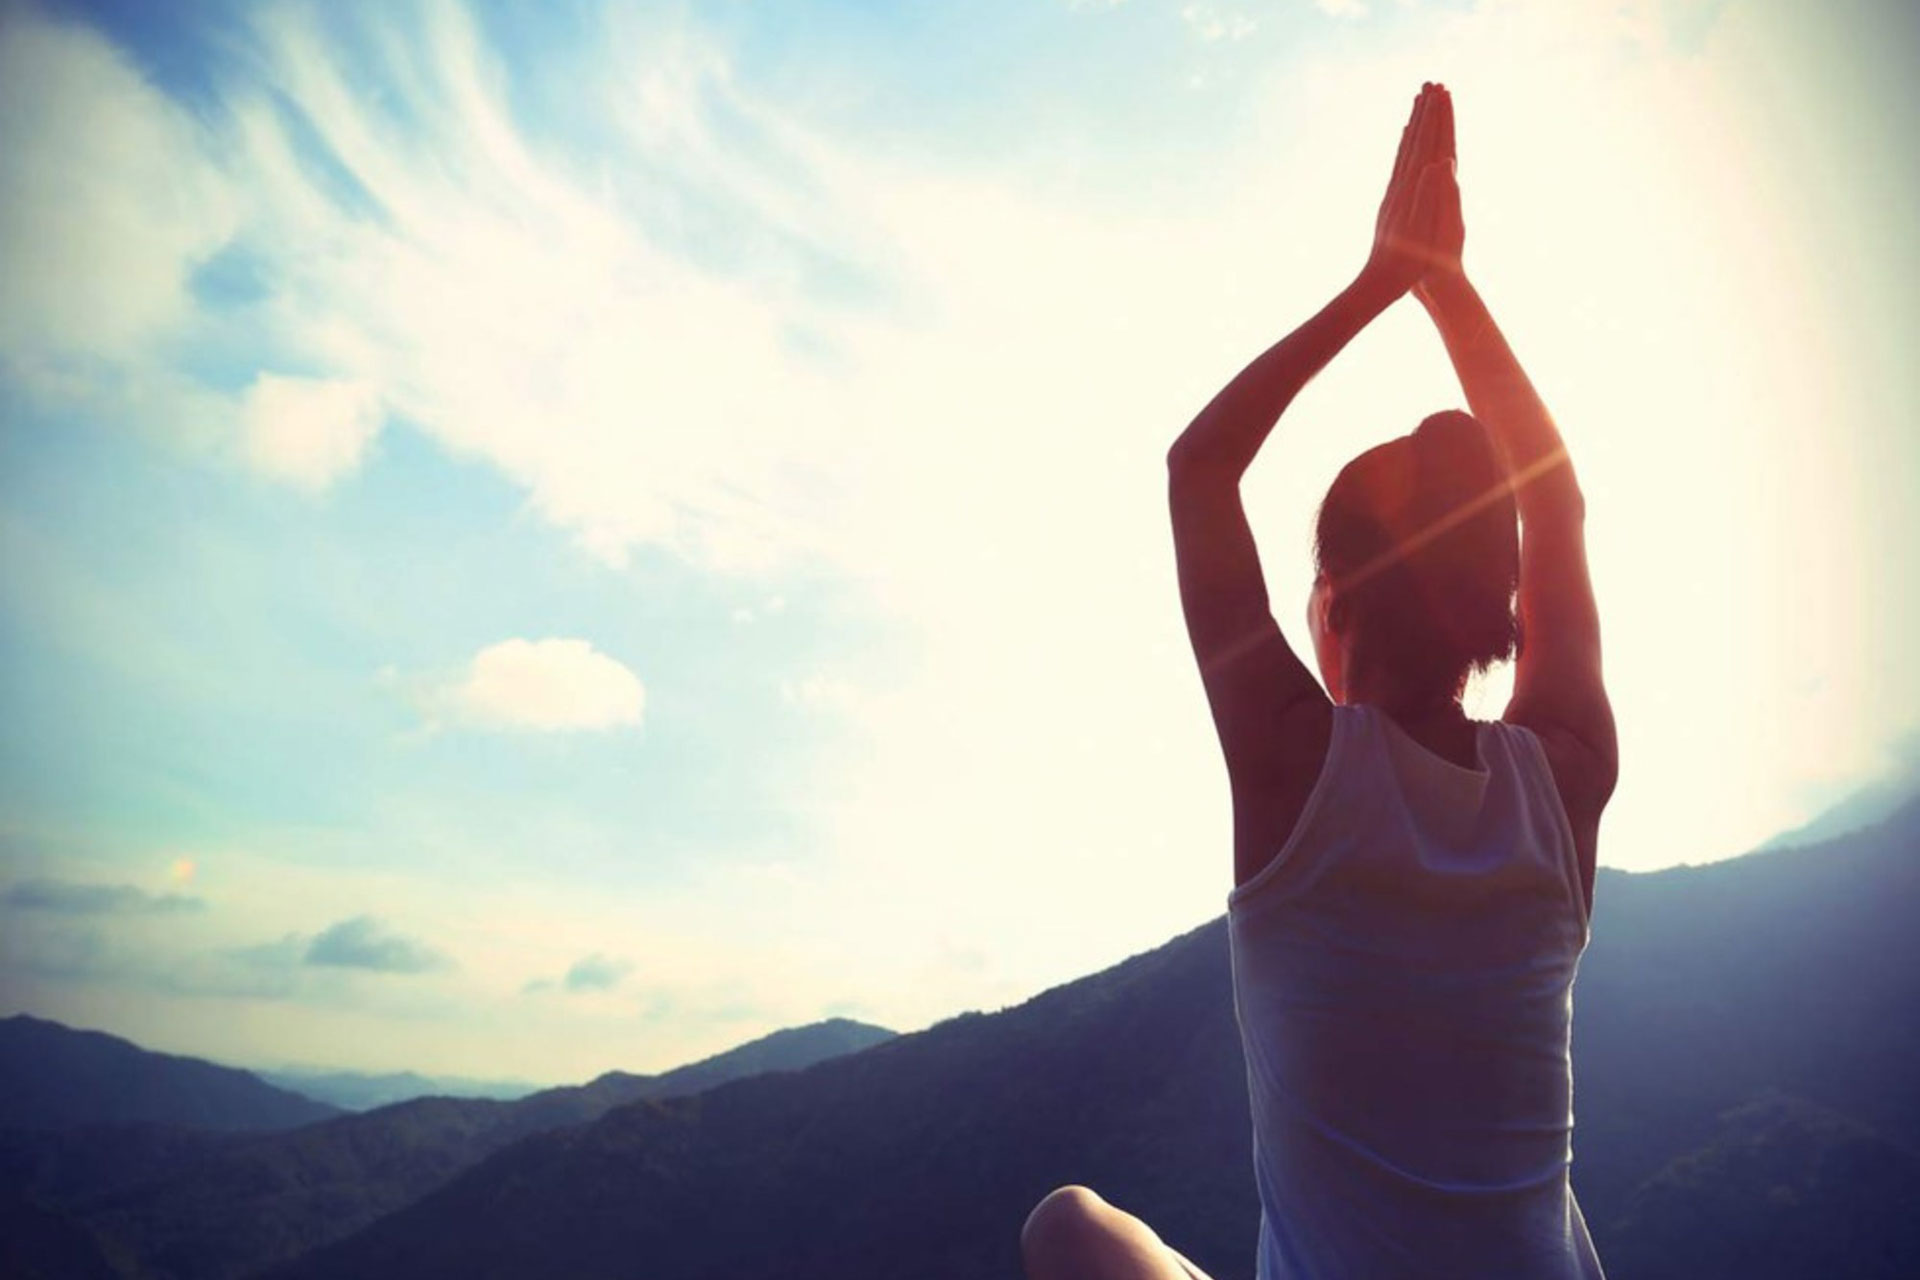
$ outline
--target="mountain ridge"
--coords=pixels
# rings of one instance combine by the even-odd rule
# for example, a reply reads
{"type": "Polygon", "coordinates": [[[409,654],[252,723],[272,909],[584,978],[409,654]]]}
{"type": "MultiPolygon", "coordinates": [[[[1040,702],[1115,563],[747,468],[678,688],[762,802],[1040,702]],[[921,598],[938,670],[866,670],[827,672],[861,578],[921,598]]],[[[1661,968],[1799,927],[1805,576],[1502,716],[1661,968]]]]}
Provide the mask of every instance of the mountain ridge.
{"type": "Polygon", "coordinates": [[[57,1129],[93,1124],[166,1124],[235,1131],[285,1129],[339,1115],[339,1109],[271,1085],[250,1072],[187,1056],[149,1051],[110,1033],[72,1028],[22,1012],[0,1020],[0,1128],[57,1129]]]}

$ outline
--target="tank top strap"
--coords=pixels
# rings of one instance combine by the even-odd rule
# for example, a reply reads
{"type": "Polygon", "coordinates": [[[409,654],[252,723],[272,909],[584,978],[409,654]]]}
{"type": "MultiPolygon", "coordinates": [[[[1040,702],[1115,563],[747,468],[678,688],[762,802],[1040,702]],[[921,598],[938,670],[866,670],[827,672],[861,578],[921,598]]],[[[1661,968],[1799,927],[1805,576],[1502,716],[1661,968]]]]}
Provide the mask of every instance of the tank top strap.
{"type": "Polygon", "coordinates": [[[1229,909],[1284,886],[1299,890],[1318,868],[1308,865],[1309,855],[1323,855],[1328,844],[1327,834],[1330,824],[1350,824],[1352,807],[1357,803],[1378,802],[1382,775],[1387,769],[1380,727],[1372,720],[1372,709],[1362,705],[1333,705],[1328,747],[1319,773],[1285,842],[1259,871],[1228,894],[1229,909]]]}

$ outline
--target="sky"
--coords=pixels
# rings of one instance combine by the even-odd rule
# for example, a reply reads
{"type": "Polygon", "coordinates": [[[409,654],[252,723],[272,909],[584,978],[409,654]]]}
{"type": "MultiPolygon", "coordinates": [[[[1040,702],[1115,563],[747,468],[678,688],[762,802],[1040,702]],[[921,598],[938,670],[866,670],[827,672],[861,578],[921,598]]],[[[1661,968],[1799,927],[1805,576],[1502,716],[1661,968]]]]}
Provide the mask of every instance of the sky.
{"type": "MultiPolygon", "coordinates": [[[[1734,856],[1920,771],[1920,576],[1916,196],[1916,13],[1893,0],[1033,0],[892,6],[840,2],[311,4],[0,0],[0,1005],[223,1061],[567,1081],[670,1067],[781,1027],[841,1015],[903,1029],[1013,1002],[1157,944],[1221,911],[1232,873],[1226,777],[1180,617],[1165,496],[1165,449],[1224,381],[1337,292],[1361,265],[1405,110],[1424,78],[1446,81],[1456,101],[1469,268],[1560,425],[1580,478],[1623,765],[1599,860],[1633,871],[1734,856]]],[[[1403,302],[1357,339],[1287,413],[1244,486],[1278,619],[1303,654],[1310,514],[1342,461],[1462,399],[1429,322],[1403,302]]],[[[1472,713],[1496,718],[1510,685],[1497,673],[1469,693],[1472,713]]]]}

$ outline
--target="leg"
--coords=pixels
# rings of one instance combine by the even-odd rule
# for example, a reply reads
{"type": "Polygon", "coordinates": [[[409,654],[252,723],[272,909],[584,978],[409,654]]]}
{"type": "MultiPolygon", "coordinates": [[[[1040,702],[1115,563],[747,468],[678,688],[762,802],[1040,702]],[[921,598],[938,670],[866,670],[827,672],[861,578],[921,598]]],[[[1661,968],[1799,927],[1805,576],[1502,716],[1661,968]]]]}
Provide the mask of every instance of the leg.
{"type": "Polygon", "coordinates": [[[1182,1280],[1207,1279],[1161,1240],[1143,1221],[1109,1204],[1084,1186],[1065,1186],[1048,1194],[1031,1213],[1021,1233],[1021,1248],[1028,1280],[1182,1280]]]}

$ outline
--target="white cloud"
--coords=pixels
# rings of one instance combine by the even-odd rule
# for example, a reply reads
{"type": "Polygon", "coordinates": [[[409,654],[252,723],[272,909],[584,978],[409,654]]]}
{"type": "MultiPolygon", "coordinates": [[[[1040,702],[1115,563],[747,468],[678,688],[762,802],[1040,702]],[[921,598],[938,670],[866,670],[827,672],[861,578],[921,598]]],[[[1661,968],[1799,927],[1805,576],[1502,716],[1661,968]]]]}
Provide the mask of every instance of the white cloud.
{"type": "Polygon", "coordinates": [[[190,115],[147,84],[124,57],[84,26],[48,21],[28,6],[10,5],[0,25],[0,283],[0,356],[44,379],[75,358],[125,360],[192,320],[188,274],[227,240],[237,222],[233,194],[190,115]]]}
{"type": "Polygon", "coordinates": [[[449,702],[457,718],[485,727],[544,731],[595,730],[640,724],[646,692],[639,678],[621,663],[601,653],[584,640],[555,638],[532,641],[516,638],[493,644],[475,655],[464,678],[449,691],[449,702]]]}
{"type": "Polygon", "coordinates": [[[322,489],[356,466],[381,425],[383,412],[376,388],[356,380],[294,377],[261,372],[244,397],[242,416],[248,460],[265,475],[308,489],[322,489]]]}

